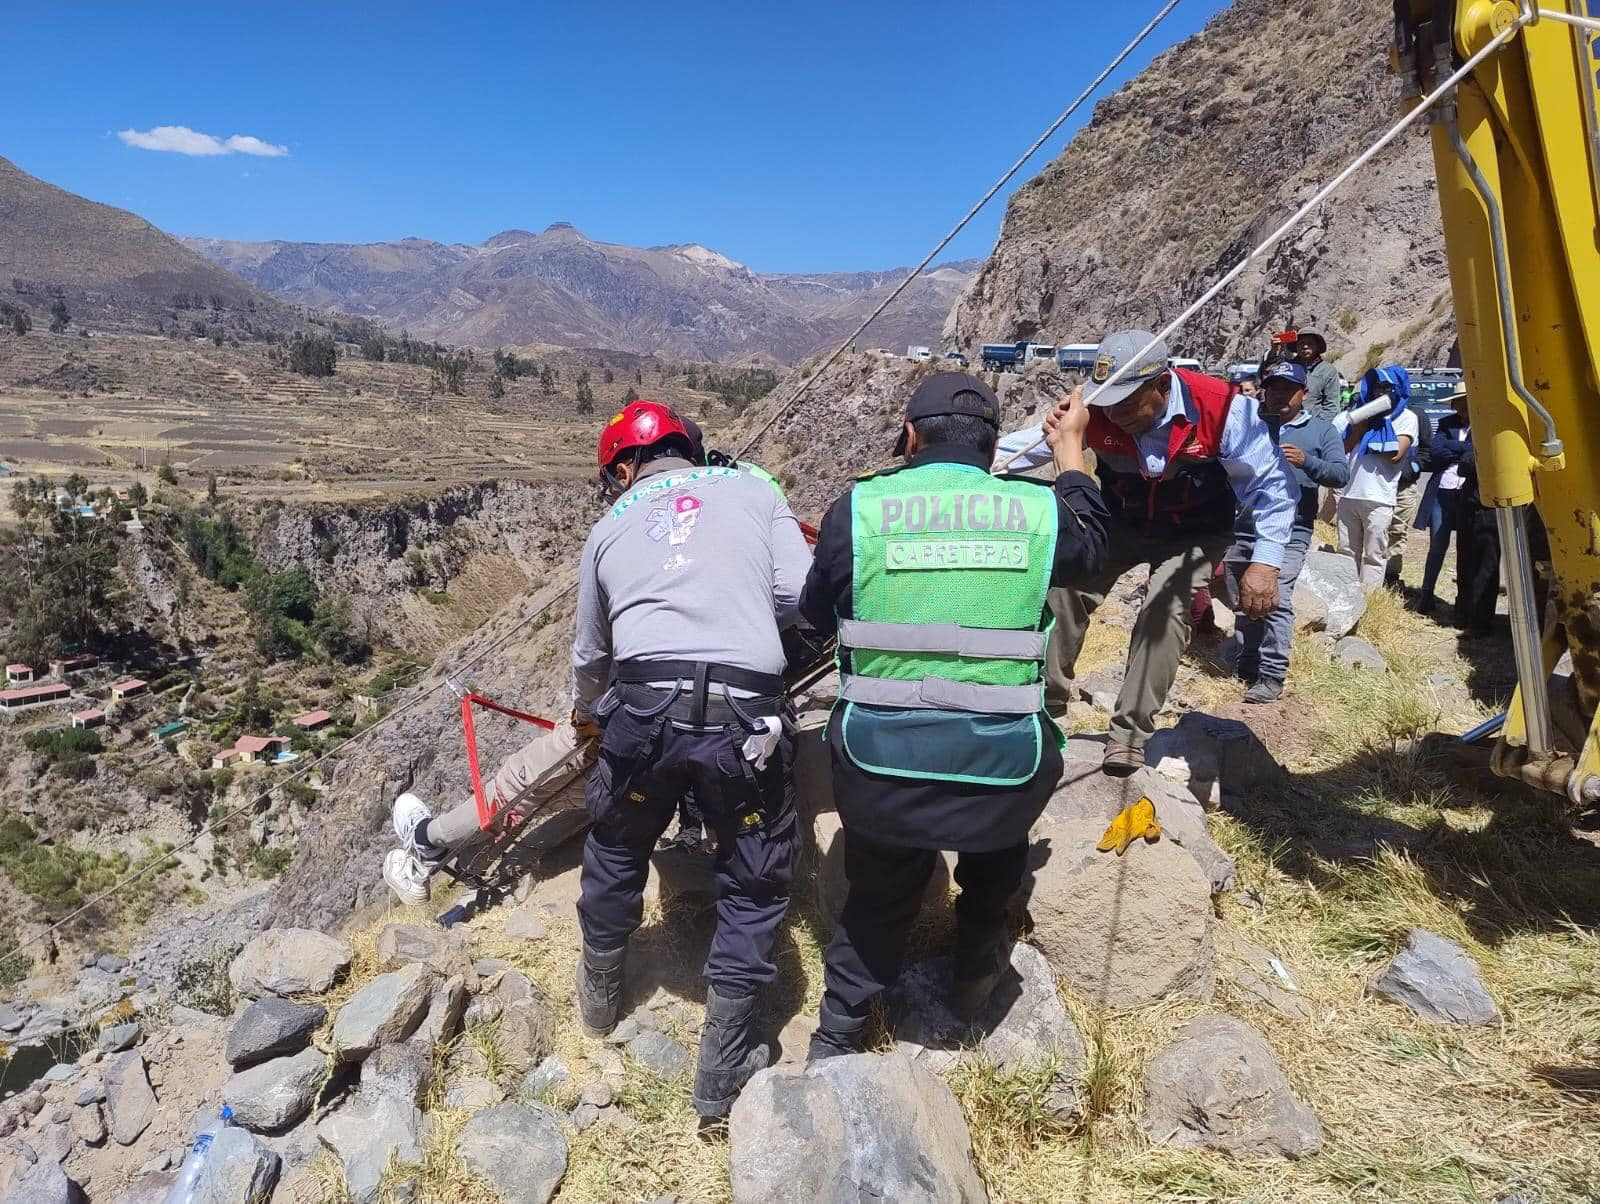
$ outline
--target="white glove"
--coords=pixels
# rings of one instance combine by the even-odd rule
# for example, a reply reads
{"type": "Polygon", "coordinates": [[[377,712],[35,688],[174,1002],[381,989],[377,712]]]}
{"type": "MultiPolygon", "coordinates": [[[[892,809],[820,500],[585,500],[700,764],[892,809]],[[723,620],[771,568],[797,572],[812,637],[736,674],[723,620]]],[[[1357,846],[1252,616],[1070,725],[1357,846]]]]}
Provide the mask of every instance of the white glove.
{"type": "Polygon", "coordinates": [[[776,747],[782,730],[780,720],[774,716],[767,716],[760,721],[764,726],[764,730],[749,737],[742,745],[742,755],[759,771],[765,769],[768,758],[776,747]]]}

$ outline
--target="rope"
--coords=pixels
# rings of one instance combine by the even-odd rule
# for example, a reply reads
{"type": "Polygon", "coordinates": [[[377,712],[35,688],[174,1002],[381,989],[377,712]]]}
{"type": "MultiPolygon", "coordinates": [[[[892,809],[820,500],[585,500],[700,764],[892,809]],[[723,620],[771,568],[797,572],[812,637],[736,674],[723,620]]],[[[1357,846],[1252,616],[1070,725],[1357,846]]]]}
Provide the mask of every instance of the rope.
{"type": "Polygon", "coordinates": [[[810,388],[845,351],[850,348],[867,327],[883,313],[1014,176],[1177,6],[1180,0],[1169,0],[1156,14],[978,200],[894,289],[829,355],[817,370],[801,381],[795,390],[740,448],[732,457],[737,460],[747,455],[772,427],[790,411],[810,388]]]}
{"type": "MultiPolygon", "coordinates": [[[[1415,107],[1305,202],[1282,224],[1239,261],[1235,266],[1136,353],[1129,358],[1084,400],[1092,407],[1100,393],[1122,379],[1131,368],[1231,284],[1247,266],[1277,243],[1327,197],[1405,131],[1418,121],[1453,91],[1457,83],[1471,73],[1481,63],[1501,49],[1535,17],[1525,12],[1466,61],[1432,92],[1423,97],[1415,107]]],[[[992,471],[997,473],[1046,442],[1042,434],[1040,438],[994,465],[992,471]]]]}

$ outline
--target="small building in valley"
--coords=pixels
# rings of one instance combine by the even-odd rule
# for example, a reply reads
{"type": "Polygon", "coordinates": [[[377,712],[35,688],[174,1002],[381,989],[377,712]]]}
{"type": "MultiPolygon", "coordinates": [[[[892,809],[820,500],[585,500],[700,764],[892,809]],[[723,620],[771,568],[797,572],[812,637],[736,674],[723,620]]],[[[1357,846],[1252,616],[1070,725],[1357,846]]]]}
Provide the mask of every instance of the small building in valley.
{"type": "Polygon", "coordinates": [[[19,685],[32,683],[34,679],[34,671],[31,666],[21,663],[14,663],[6,665],[6,680],[9,685],[19,685]]]}
{"type": "Polygon", "coordinates": [[[176,720],[155,728],[154,737],[158,741],[180,734],[186,730],[188,725],[185,720],[176,720]]]}
{"type": "Polygon", "coordinates": [[[294,726],[304,731],[315,731],[327,726],[332,723],[333,717],[330,712],[325,709],[318,709],[296,716],[292,721],[294,726]]]}
{"type": "Polygon", "coordinates": [[[235,746],[243,763],[254,763],[272,760],[280,752],[286,750],[289,744],[289,738],[281,736],[247,736],[240,736],[236,741],[235,746]]]}
{"type": "Polygon", "coordinates": [[[216,751],[211,760],[211,768],[216,769],[224,768],[241,759],[242,755],[241,751],[236,747],[216,751]]]}
{"type": "Polygon", "coordinates": [[[148,683],[141,679],[131,678],[113,684],[111,688],[111,696],[113,700],[121,701],[144,694],[148,689],[148,683]]]}
{"type": "Polygon", "coordinates": [[[80,654],[58,659],[50,662],[50,672],[52,677],[63,678],[80,673],[98,664],[98,657],[91,654],[80,654]]]}
{"type": "Polygon", "coordinates": [[[13,711],[35,706],[64,701],[71,697],[71,688],[64,683],[50,683],[0,691],[0,710],[13,711]]]}
{"type": "Polygon", "coordinates": [[[73,713],[72,717],[72,724],[73,728],[86,729],[101,726],[105,720],[105,711],[100,708],[93,708],[73,713]]]}

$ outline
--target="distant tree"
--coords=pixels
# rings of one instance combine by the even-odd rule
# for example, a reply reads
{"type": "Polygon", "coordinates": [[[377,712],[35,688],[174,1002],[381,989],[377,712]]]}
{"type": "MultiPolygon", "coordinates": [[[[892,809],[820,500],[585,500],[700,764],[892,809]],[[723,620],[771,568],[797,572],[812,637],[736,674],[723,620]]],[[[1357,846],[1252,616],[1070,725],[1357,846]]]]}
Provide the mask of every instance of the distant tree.
{"type": "Polygon", "coordinates": [[[594,409],[594,397],[585,373],[579,380],[576,390],[576,411],[581,414],[591,414],[594,409]]]}
{"type": "Polygon", "coordinates": [[[176,471],[170,462],[164,460],[158,468],[157,477],[163,483],[174,486],[178,485],[178,479],[176,471]]]}
{"type": "Polygon", "coordinates": [[[635,384],[641,386],[642,386],[642,368],[636,366],[635,377],[635,384]]]}
{"type": "Polygon", "coordinates": [[[546,364],[541,367],[539,376],[542,392],[546,395],[552,394],[554,390],[554,377],[550,365],[546,364]]]}
{"type": "Polygon", "coordinates": [[[688,388],[696,391],[699,387],[699,382],[697,374],[693,368],[688,370],[686,383],[688,388]]]}
{"type": "MultiPolygon", "coordinates": [[[[118,570],[117,537],[120,527],[50,505],[30,505],[18,524],[0,530],[0,555],[13,570],[0,578],[0,615],[4,615],[6,649],[17,659],[40,661],[57,654],[69,643],[88,645],[122,621],[127,600],[118,570]]],[[[48,486],[41,482],[40,497],[48,494],[48,486]]]]}
{"type": "Polygon", "coordinates": [[[271,709],[262,700],[260,687],[259,672],[253,668],[247,675],[241,691],[240,701],[238,705],[238,721],[246,728],[270,726],[273,717],[271,709]]]}
{"type": "Polygon", "coordinates": [[[381,333],[373,332],[365,336],[360,343],[360,352],[364,360],[372,362],[382,362],[385,358],[385,341],[381,333]]]}
{"type": "Polygon", "coordinates": [[[0,324],[8,325],[14,335],[25,336],[32,328],[32,321],[27,311],[8,302],[0,302],[0,324]]]}
{"type": "Polygon", "coordinates": [[[49,326],[51,333],[60,334],[65,332],[68,326],[70,318],[65,302],[58,298],[52,302],[50,309],[51,319],[49,326]]]}
{"type": "Polygon", "coordinates": [[[614,382],[614,377],[613,370],[609,367],[605,367],[603,374],[603,379],[606,384],[610,384],[614,382]]]}
{"type": "Polygon", "coordinates": [[[338,355],[337,344],[331,335],[319,333],[309,334],[297,333],[282,346],[283,362],[289,370],[299,374],[317,377],[333,376],[338,355]]]}
{"type": "Polygon", "coordinates": [[[210,338],[215,347],[223,347],[225,339],[225,334],[223,330],[219,328],[213,328],[210,338]]]}
{"type": "Polygon", "coordinates": [[[216,474],[213,473],[208,476],[207,487],[207,496],[208,502],[214,504],[218,501],[219,493],[219,483],[216,474]]]}
{"type": "Polygon", "coordinates": [[[504,377],[497,371],[490,374],[488,381],[488,388],[489,396],[494,399],[500,399],[504,397],[506,391],[504,377]]]}
{"type": "Polygon", "coordinates": [[[446,392],[458,396],[464,393],[465,380],[470,363],[469,355],[461,352],[445,352],[435,355],[432,364],[431,387],[436,391],[446,392]]]}
{"type": "Polygon", "coordinates": [[[623,404],[626,405],[632,402],[639,400],[639,395],[637,391],[633,386],[629,386],[626,390],[623,399],[623,404]]]}
{"type": "Polygon", "coordinates": [[[142,482],[136,481],[129,488],[129,504],[136,507],[144,507],[148,502],[148,491],[142,482]]]}
{"type": "Polygon", "coordinates": [[[89,487],[89,481],[81,474],[74,472],[68,476],[64,483],[64,487],[70,500],[76,502],[87,494],[89,487]]]}

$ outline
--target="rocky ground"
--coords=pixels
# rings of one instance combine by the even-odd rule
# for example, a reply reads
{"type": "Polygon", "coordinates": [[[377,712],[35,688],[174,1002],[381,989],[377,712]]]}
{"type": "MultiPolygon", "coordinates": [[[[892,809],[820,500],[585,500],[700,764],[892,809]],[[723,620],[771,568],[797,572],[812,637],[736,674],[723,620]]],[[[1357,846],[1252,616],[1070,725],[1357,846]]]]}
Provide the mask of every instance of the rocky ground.
{"type": "MultiPolygon", "coordinates": [[[[130,997],[97,1027],[94,1044],[0,1106],[0,1200],[160,1200],[199,1120],[232,1106],[236,1125],[214,1149],[200,1199],[239,1200],[256,1188],[276,1200],[784,1200],[877,1197],[904,1200],[1585,1200],[1597,1174],[1591,1083],[1600,1030],[1587,987],[1600,859],[1539,800],[1440,756],[1425,732],[1466,728],[1509,680],[1504,648],[1456,638],[1382,595],[1364,609],[1334,562],[1319,562],[1300,605],[1304,630],[1283,704],[1245,710],[1225,672],[1228,643],[1197,642],[1146,770],[1122,783],[1098,774],[1099,739],[1140,581],[1131,575],[1111,597],[1086,651],[1065,779],[1034,832],[1034,869],[1019,908],[1011,974],[977,1028],[960,1025],[942,1004],[952,923],[948,874],[936,876],[903,984],[885,1008],[874,1053],[808,1070],[800,1064],[820,992],[820,957],[843,884],[820,743],[803,742],[800,787],[813,839],[763,1021],[780,1046],[779,1064],[752,1083],[726,1131],[698,1135],[688,1097],[703,992],[697,969],[712,923],[700,878],[660,864],[631,960],[627,1020],[604,1042],[581,1036],[573,1012],[576,863],[570,844],[545,856],[514,899],[446,932],[429,909],[394,908],[374,887],[351,899],[293,878],[271,905],[277,926],[253,936],[265,914],[211,925],[212,960],[162,947],[84,970],[80,989],[130,997]],[[1139,795],[1153,800],[1164,834],[1119,856],[1093,851],[1108,816],[1139,795]],[[359,908],[334,938],[293,924],[330,925],[359,908]]],[[[375,886],[377,835],[347,855],[375,886]]],[[[537,636],[516,673],[543,682],[537,636]]],[[[825,690],[807,700],[804,724],[814,733],[827,703],[825,690]]],[[[393,787],[373,781],[371,807],[393,787]]]]}

